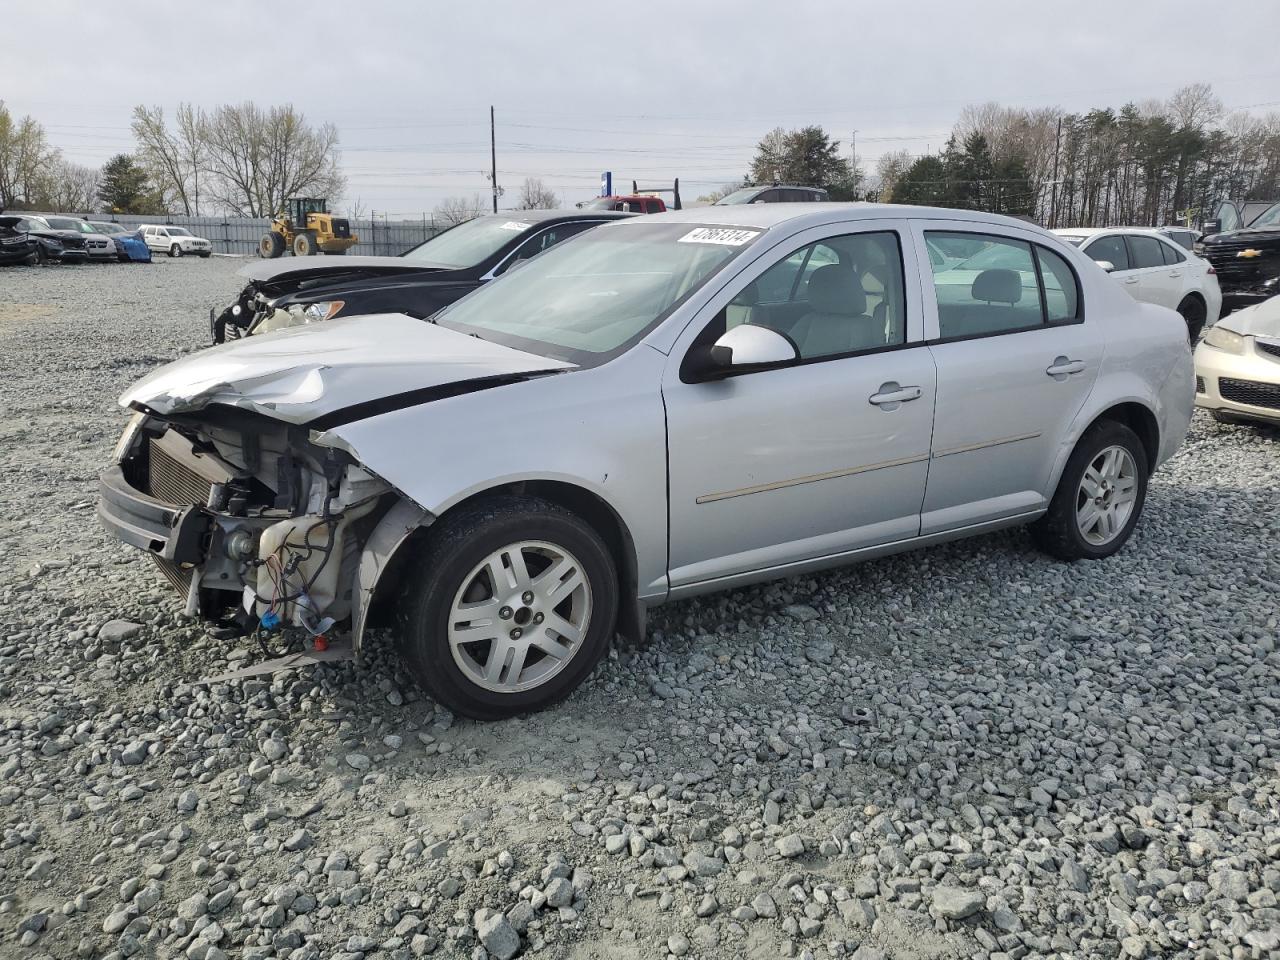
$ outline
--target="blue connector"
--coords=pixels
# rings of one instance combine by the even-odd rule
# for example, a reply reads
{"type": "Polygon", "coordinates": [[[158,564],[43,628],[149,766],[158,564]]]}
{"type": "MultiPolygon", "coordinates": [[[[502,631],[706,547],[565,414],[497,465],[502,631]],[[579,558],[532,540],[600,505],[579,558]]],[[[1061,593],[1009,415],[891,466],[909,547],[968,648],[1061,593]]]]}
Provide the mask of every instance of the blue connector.
{"type": "Polygon", "coordinates": [[[265,629],[270,630],[275,628],[280,625],[281,620],[280,615],[273,611],[268,611],[260,618],[260,626],[265,629]]]}

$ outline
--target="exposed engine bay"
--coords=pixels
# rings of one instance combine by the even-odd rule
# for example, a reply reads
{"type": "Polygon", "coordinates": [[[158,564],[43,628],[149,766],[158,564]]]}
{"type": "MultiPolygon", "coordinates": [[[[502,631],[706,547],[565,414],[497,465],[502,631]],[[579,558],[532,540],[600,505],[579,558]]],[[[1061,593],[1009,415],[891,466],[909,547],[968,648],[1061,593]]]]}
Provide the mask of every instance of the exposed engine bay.
{"type": "Polygon", "coordinates": [[[212,407],[196,417],[137,414],[117,447],[117,465],[104,475],[100,512],[105,525],[126,541],[149,552],[173,586],[186,596],[186,613],[242,628],[297,626],[316,637],[350,616],[361,546],[388,503],[389,485],[360,466],[341,450],[311,444],[308,430],[247,411],[212,407]]]}

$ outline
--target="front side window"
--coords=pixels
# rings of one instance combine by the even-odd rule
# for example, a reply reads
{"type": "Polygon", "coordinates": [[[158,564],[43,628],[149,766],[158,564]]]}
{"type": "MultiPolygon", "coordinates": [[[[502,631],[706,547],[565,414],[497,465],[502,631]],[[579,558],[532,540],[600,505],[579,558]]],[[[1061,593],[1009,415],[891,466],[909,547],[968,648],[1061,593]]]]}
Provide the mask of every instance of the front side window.
{"type": "Polygon", "coordinates": [[[925,232],[926,244],[949,257],[968,254],[954,265],[941,264],[931,255],[941,339],[963,338],[1033,328],[1045,322],[1031,244],[1024,241],[990,235],[942,232],[925,232]]]}
{"type": "Polygon", "coordinates": [[[899,345],[905,342],[905,293],[899,237],[895,232],[872,232],[831,237],[806,245],[771,266],[737,296],[715,322],[718,327],[698,339],[710,342],[724,329],[742,323],[765,326],[784,334],[794,342],[802,360],[814,360],[899,345]]]}
{"type": "Polygon", "coordinates": [[[1130,261],[1128,251],[1122,236],[1113,235],[1099,238],[1090,243],[1085,251],[1090,258],[1097,262],[1108,262],[1112,264],[1116,273],[1130,269],[1130,261]]]}
{"type": "Polygon", "coordinates": [[[1220,221],[1220,228],[1221,232],[1229,232],[1238,229],[1241,225],[1239,215],[1233,204],[1225,203],[1218,208],[1217,214],[1220,221]]]}
{"type": "Polygon", "coordinates": [[[760,228],[661,222],[653,219],[602,226],[567,244],[559,244],[496,283],[488,284],[433,316],[440,325],[512,347],[581,364],[596,364],[622,352],[654,328],[668,313],[761,236],[760,228]]]}

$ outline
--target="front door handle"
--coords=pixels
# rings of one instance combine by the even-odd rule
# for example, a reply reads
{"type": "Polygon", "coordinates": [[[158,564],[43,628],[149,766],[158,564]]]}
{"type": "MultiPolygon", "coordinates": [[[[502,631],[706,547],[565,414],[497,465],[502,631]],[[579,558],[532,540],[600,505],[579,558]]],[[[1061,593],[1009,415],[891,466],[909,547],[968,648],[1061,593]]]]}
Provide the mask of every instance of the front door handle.
{"type": "Polygon", "coordinates": [[[901,386],[897,382],[891,381],[881,385],[877,393],[871,395],[868,399],[871,404],[879,406],[883,410],[894,410],[902,403],[911,401],[921,397],[923,392],[920,386],[901,386]]]}
{"type": "Polygon", "coordinates": [[[1175,278],[1181,278],[1181,270],[1174,270],[1170,272],[1169,276],[1175,278]]]}
{"type": "Polygon", "coordinates": [[[1123,279],[1123,283],[1127,285],[1137,284],[1139,282],[1139,278],[1135,276],[1130,276],[1123,279]]]}
{"type": "Polygon", "coordinates": [[[1064,356],[1058,356],[1046,370],[1046,374],[1059,380],[1064,380],[1070,375],[1082,372],[1086,369],[1086,362],[1077,360],[1072,360],[1064,356]]]}

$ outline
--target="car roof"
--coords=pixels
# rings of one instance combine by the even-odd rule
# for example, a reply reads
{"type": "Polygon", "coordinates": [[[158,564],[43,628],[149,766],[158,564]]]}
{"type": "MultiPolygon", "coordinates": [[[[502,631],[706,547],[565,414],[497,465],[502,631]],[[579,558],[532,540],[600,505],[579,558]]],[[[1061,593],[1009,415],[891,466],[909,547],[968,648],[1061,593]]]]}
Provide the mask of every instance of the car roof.
{"type": "Polygon", "coordinates": [[[968,210],[907,205],[852,202],[800,202],[759,204],[715,205],[680,210],[634,218],[633,223],[677,222],[771,229],[785,225],[797,230],[853,220],[876,220],[935,219],[970,222],[1023,229],[1041,230],[1037,225],[1008,216],[968,210]]]}
{"type": "Polygon", "coordinates": [[[1069,228],[1057,228],[1052,231],[1055,235],[1066,236],[1076,236],[1091,237],[1104,234],[1146,235],[1166,239],[1165,229],[1186,230],[1190,228],[1180,227],[1158,228],[1115,226],[1117,227],[1069,228]]]}
{"type": "Polygon", "coordinates": [[[584,217],[603,220],[633,218],[635,214],[623,211],[572,209],[538,209],[536,210],[516,210],[500,211],[496,214],[487,214],[481,215],[490,218],[498,217],[513,220],[540,222],[545,222],[559,219],[580,220],[584,217]]]}

